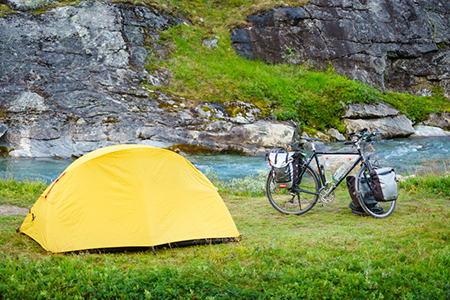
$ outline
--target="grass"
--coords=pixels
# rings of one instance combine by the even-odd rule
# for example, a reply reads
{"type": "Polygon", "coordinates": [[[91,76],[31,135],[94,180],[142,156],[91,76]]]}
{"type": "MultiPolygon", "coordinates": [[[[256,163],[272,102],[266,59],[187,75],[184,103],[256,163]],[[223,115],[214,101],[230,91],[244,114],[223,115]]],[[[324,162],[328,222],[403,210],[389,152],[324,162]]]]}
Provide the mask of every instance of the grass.
{"type": "MultiPolygon", "coordinates": [[[[0,299],[60,299],[64,298],[83,299],[118,299],[122,298],[151,299],[328,299],[450,299],[450,214],[448,177],[432,175],[427,178],[409,178],[400,184],[400,199],[394,212],[387,220],[353,216],[347,207],[350,199],[344,188],[339,189],[334,202],[323,206],[317,205],[303,217],[282,215],[273,209],[265,197],[252,197],[221,194],[243,238],[241,243],[157,249],[156,256],[150,251],[99,254],[87,253],[63,255],[48,254],[36,243],[25,235],[16,234],[15,230],[22,222],[23,216],[0,217],[0,299]],[[439,187],[436,193],[434,185],[439,187]]],[[[31,191],[22,198],[19,186],[9,183],[2,186],[5,203],[22,203],[30,207],[41,191],[32,187],[23,189],[31,191]]]]}
{"type": "MultiPolygon", "coordinates": [[[[261,61],[247,60],[239,57],[231,46],[230,31],[239,24],[245,24],[246,16],[280,4],[280,1],[215,1],[211,0],[195,1],[158,1],[158,3],[175,9],[191,21],[191,25],[183,24],[176,26],[161,34],[164,41],[172,45],[172,57],[158,61],[152,60],[148,67],[150,71],[161,68],[170,70],[172,74],[171,85],[162,90],[191,98],[198,98],[214,102],[234,101],[238,100],[254,103],[263,110],[263,115],[275,114],[281,120],[294,119],[304,128],[323,130],[333,127],[344,133],[345,127],[341,120],[347,103],[375,103],[381,100],[388,102],[398,109],[416,123],[425,120],[430,112],[450,111],[450,101],[442,96],[442,90],[434,89],[433,96],[420,97],[404,93],[381,92],[364,84],[335,74],[331,64],[326,72],[320,72],[304,65],[298,66],[290,64],[295,55],[292,49],[287,48],[284,55],[285,64],[267,64],[261,61]],[[218,39],[218,48],[209,48],[202,46],[203,40],[212,38],[218,39]]],[[[291,6],[304,5],[307,1],[288,1],[291,6]]]]}
{"type": "Polygon", "coordinates": [[[22,207],[31,208],[32,204],[36,201],[39,196],[45,189],[47,187],[45,183],[41,181],[19,181],[11,179],[4,180],[0,180],[0,204],[8,204],[17,205],[22,207]]]}

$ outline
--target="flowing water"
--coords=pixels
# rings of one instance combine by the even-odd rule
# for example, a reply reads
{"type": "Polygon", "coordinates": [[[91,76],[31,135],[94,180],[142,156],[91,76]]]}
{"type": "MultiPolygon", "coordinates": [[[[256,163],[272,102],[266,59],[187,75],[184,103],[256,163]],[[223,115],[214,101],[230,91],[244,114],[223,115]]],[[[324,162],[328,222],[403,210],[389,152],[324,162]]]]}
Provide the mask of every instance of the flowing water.
{"type": "MultiPolygon", "coordinates": [[[[375,152],[373,158],[378,159],[380,166],[393,166],[399,174],[410,174],[421,172],[436,171],[445,172],[450,171],[450,138],[428,138],[424,139],[400,139],[379,141],[374,143],[375,152]]],[[[233,155],[224,155],[204,156],[197,155],[185,157],[203,172],[211,168],[222,180],[229,180],[233,178],[240,178],[251,175],[257,175],[259,170],[269,170],[268,162],[262,157],[241,156],[233,155]]],[[[39,179],[49,183],[57,178],[73,160],[49,159],[0,159],[0,179],[34,180],[39,179]]],[[[331,150],[338,150],[345,146],[341,143],[330,143],[325,145],[331,150]]]]}

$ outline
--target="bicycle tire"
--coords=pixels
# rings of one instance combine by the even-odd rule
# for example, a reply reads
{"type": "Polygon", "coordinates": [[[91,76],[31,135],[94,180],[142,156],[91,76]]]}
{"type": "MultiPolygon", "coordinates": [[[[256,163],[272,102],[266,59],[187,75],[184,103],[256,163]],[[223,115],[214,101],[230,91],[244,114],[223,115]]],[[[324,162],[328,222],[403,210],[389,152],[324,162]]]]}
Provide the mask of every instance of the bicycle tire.
{"type": "Polygon", "coordinates": [[[315,171],[309,166],[307,166],[305,171],[299,179],[298,184],[289,189],[284,188],[280,188],[278,184],[274,182],[272,171],[269,173],[266,184],[266,194],[272,206],[278,211],[285,214],[301,215],[308,211],[317,203],[318,197],[318,193],[320,186],[318,177],[315,171]],[[309,193],[296,191],[297,187],[310,192],[309,193]]]}
{"type": "Polygon", "coordinates": [[[377,207],[383,208],[383,211],[377,213],[375,209],[370,209],[364,200],[364,196],[362,192],[360,192],[362,187],[360,186],[363,184],[368,184],[365,182],[363,182],[364,177],[370,180],[370,175],[368,170],[365,166],[360,169],[358,173],[357,172],[356,189],[357,193],[359,202],[364,211],[369,215],[376,218],[385,218],[391,215],[395,208],[396,204],[396,200],[391,201],[387,202],[378,202],[377,207]]]}

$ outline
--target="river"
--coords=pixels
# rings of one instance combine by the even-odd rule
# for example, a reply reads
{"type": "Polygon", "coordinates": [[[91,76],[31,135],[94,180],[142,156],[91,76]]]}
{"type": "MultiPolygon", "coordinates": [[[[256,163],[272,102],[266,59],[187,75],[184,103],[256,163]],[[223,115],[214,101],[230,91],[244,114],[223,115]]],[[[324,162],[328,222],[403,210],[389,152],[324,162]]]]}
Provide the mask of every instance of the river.
{"type": "MultiPolygon", "coordinates": [[[[445,172],[449,171],[450,165],[450,138],[427,138],[425,139],[400,139],[379,141],[374,143],[375,152],[373,158],[378,159],[381,166],[391,166],[395,168],[398,173],[406,175],[434,170],[445,172]]],[[[264,157],[260,157],[229,155],[219,155],[205,156],[196,155],[185,157],[203,172],[210,167],[222,180],[229,180],[233,178],[240,178],[251,175],[257,175],[259,170],[265,169],[269,169],[268,164],[264,157]]],[[[17,159],[8,158],[4,159],[0,159],[0,179],[6,179],[27,180],[31,181],[39,179],[49,183],[56,179],[73,160],[51,159],[17,159]]],[[[344,147],[343,143],[329,143],[325,145],[331,150],[337,150],[344,147]]]]}

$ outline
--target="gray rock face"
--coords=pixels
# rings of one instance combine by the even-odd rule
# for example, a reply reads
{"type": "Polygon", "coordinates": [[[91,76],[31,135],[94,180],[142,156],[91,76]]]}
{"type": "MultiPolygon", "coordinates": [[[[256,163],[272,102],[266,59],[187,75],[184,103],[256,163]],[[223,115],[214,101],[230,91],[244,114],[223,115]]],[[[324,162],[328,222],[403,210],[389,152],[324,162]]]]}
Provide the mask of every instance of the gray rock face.
{"type": "Polygon", "coordinates": [[[1,139],[6,132],[7,132],[8,128],[6,125],[2,124],[0,124],[0,137],[1,139]]]}
{"type": "Polygon", "coordinates": [[[360,129],[367,128],[369,132],[378,129],[382,133],[380,137],[385,138],[405,137],[409,136],[415,132],[415,130],[412,126],[412,122],[407,117],[403,115],[393,117],[388,117],[373,119],[344,119],[344,122],[350,132],[355,132],[360,129]]]}
{"type": "Polygon", "coordinates": [[[423,95],[431,92],[432,87],[441,87],[450,100],[450,46],[450,2],[434,0],[428,1],[359,0],[339,1],[310,0],[308,5],[296,7],[279,7],[249,16],[247,20],[248,26],[234,29],[231,34],[232,44],[238,54],[251,59],[259,59],[273,63],[285,62],[295,64],[305,63],[323,69],[331,62],[338,73],[380,88],[423,95]]]}
{"type": "Polygon", "coordinates": [[[446,112],[442,113],[431,113],[427,120],[426,119],[423,123],[424,125],[429,126],[439,127],[445,130],[449,131],[450,129],[450,113],[446,112]]]}
{"type": "Polygon", "coordinates": [[[346,118],[377,118],[391,116],[395,116],[399,114],[399,111],[395,109],[383,102],[380,102],[376,104],[366,104],[354,103],[349,105],[343,117],[346,118]]]}
{"type": "Polygon", "coordinates": [[[219,105],[159,93],[143,88],[140,84],[144,78],[151,78],[157,84],[164,84],[169,76],[163,70],[150,74],[144,68],[150,51],[153,59],[167,56],[167,46],[160,42],[158,31],[165,30],[179,22],[176,18],[164,15],[151,7],[99,2],[82,2],[78,5],[55,8],[37,16],[23,11],[0,19],[0,144],[15,149],[9,154],[15,157],[77,157],[101,147],[122,143],[138,143],[162,147],[178,144],[198,145],[218,151],[233,149],[250,154],[260,153],[267,147],[292,139],[293,125],[260,121],[259,110],[252,104],[231,103],[219,105]],[[238,107],[236,115],[230,115],[228,106],[238,107]],[[271,132],[262,132],[260,128],[265,128],[271,132]],[[259,120],[258,127],[252,125],[259,120]]]}
{"type": "Polygon", "coordinates": [[[375,104],[365,104],[355,103],[348,105],[347,109],[344,115],[344,122],[346,125],[349,132],[355,132],[363,128],[367,128],[369,132],[377,129],[382,132],[381,136],[384,138],[404,137],[412,134],[416,131],[412,126],[412,122],[405,116],[400,114],[399,111],[393,108],[389,105],[381,101],[375,104]]]}

